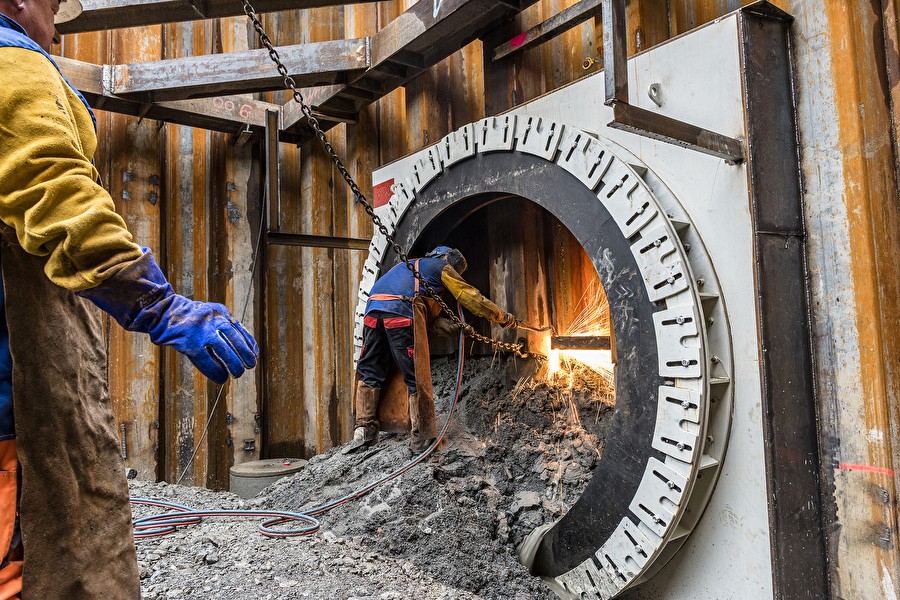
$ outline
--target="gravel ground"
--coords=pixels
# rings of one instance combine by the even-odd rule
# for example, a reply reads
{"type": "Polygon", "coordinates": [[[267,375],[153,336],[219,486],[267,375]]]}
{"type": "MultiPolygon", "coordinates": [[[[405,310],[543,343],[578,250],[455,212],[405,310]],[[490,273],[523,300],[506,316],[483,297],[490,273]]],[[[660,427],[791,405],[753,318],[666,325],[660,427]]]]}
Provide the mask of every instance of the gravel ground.
{"type": "MultiPolygon", "coordinates": [[[[602,450],[613,402],[605,380],[587,369],[576,369],[572,376],[551,386],[540,378],[522,378],[521,364],[485,358],[468,361],[460,403],[444,444],[430,459],[364,497],[321,516],[322,528],[319,534],[300,538],[268,539],[256,533],[254,520],[208,520],[159,539],[138,541],[138,553],[144,598],[238,599],[251,598],[381,599],[408,598],[482,598],[494,600],[548,599],[556,597],[518,562],[514,549],[533,528],[558,519],[579,497],[602,450]]],[[[392,470],[409,458],[406,439],[398,436],[384,436],[372,449],[344,456],[338,448],[311,459],[301,473],[282,479],[252,500],[196,488],[133,482],[131,493],[203,508],[267,508],[299,512],[350,492],[392,470]]],[[[456,362],[438,358],[432,365],[439,425],[444,421],[452,391],[456,362]]],[[[146,514],[147,508],[137,507],[136,515],[146,514]]]]}

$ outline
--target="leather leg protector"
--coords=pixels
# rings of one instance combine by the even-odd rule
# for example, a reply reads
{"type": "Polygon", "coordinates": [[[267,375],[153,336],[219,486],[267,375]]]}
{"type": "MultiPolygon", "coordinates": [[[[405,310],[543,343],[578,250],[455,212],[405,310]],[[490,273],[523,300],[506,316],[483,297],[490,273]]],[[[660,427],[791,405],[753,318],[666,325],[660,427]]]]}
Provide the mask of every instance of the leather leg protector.
{"type": "Polygon", "coordinates": [[[430,352],[427,333],[428,313],[428,306],[424,298],[416,296],[413,301],[415,348],[415,360],[417,391],[409,396],[409,407],[411,426],[411,448],[415,453],[424,450],[437,435],[436,428],[436,420],[430,366],[430,352]]]}
{"type": "Polygon", "coordinates": [[[364,441],[371,442],[376,438],[379,430],[379,423],[377,419],[377,412],[381,388],[367,386],[364,382],[360,381],[357,383],[356,396],[356,410],[355,429],[364,429],[364,441]]]}

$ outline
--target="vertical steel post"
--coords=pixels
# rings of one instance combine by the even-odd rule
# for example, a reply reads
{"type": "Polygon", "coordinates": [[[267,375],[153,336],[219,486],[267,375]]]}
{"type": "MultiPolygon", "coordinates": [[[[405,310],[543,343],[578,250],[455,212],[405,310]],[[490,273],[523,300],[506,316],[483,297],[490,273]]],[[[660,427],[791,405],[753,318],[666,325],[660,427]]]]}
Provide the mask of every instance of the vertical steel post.
{"type": "Polygon", "coordinates": [[[603,0],[602,9],[604,52],[604,70],[606,94],[606,104],[610,105],[616,102],[628,103],[627,48],[626,40],[627,34],[625,17],[626,13],[625,0],[603,0]]]}
{"type": "Polygon", "coordinates": [[[266,197],[267,225],[265,232],[280,232],[280,184],[279,135],[281,120],[281,111],[266,110],[266,123],[265,162],[267,175],[266,180],[266,197]]]}
{"type": "Polygon", "coordinates": [[[763,432],[765,448],[774,593],[777,599],[827,600],[830,595],[820,478],[820,461],[810,319],[806,230],[803,216],[802,187],[792,80],[790,16],[764,2],[743,9],[740,18],[744,89],[746,94],[747,164],[755,245],[755,260],[760,348],[763,432]]]}

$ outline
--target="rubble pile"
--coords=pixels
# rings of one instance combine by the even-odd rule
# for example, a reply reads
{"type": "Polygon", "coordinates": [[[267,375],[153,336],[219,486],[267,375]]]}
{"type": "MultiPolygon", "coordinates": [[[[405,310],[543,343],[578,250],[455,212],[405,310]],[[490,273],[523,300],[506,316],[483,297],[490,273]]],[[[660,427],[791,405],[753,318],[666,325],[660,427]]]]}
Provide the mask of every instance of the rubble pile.
{"type": "MultiPolygon", "coordinates": [[[[555,597],[517,561],[514,549],[536,526],[557,520],[578,500],[602,451],[614,401],[605,379],[592,371],[577,367],[563,378],[521,377],[521,361],[486,357],[467,361],[459,405],[443,446],[430,459],[364,497],[321,515],[322,533],[305,539],[263,540],[247,522],[206,523],[177,532],[179,536],[193,535],[195,539],[184,546],[169,536],[178,551],[165,550],[163,541],[141,541],[138,545],[148,598],[180,597],[160,594],[151,585],[172,584],[164,570],[201,570],[227,578],[222,561],[247,572],[229,585],[241,585],[259,578],[298,582],[296,593],[278,587],[272,598],[305,598],[300,590],[316,589],[315,598],[382,598],[388,592],[407,597],[521,599],[555,597]],[[324,572],[336,568],[361,579],[360,590],[334,589],[324,572]],[[219,544],[204,544],[202,530],[219,544]],[[236,553],[226,538],[243,549],[236,553]],[[157,557],[167,551],[168,561],[157,557]]],[[[161,491],[174,490],[175,501],[189,504],[216,499],[219,505],[241,505],[301,512],[351,492],[389,472],[410,458],[405,437],[389,435],[367,450],[345,455],[338,448],[310,460],[304,470],[276,483],[252,501],[242,501],[229,494],[194,491],[203,498],[183,499],[175,486],[160,486],[161,491]]],[[[439,425],[444,422],[455,379],[456,360],[435,359],[433,373],[439,425]]],[[[231,598],[224,595],[204,595],[195,589],[190,598],[231,598]]],[[[243,587],[253,597],[266,598],[259,588],[243,587]]]]}

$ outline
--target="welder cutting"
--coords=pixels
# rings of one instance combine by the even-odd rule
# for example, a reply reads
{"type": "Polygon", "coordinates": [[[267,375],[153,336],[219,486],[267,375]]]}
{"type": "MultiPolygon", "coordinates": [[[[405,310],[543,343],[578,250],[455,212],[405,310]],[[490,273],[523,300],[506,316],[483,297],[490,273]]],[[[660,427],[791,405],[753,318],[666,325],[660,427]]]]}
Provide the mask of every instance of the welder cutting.
{"type": "MultiPolygon", "coordinates": [[[[356,391],[356,415],[353,448],[368,446],[375,442],[379,433],[378,408],[382,389],[389,375],[392,361],[397,367],[407,388],[411,434],[410,449],[415,455],[428,448],[437,435],[427,339],[428,327],[438,333],[453,333],[452,321],[438,315],[439,306],[420,289],[420,283],[406,263],[399,263],[376,281],[371,290],[364,317],[363,345],[357,368],[359,380],[356,391]]],[[[467,261],[459,250],[445,246],[438,246],[423,258],[409,260],[432,288],[439,294],[447,290],[471,313],[507,328],[529,327],[491,301],[460,276],[467,269],[467,261]]]]}
{"type": "Polygon", "coordinates": [[[214,382],[221,383],[255,366],[258,349],[251,335],[219,304],[194,301],[174,293],[149,251],[134,242],[108,193],[100,185],[92,159],[97,146],[96,119],[84,98],[60,73],[48,50],[60,40],[54,24],[76,17],[82,10],[79,0],[0,0],[0,254],[2,261],[0,295],[0,598],[138,600],[140,589],[127,486],[110,404],[104,324],[98,306],[128,330],[148,334],[153,343],[172,346],[214,382]]]}

